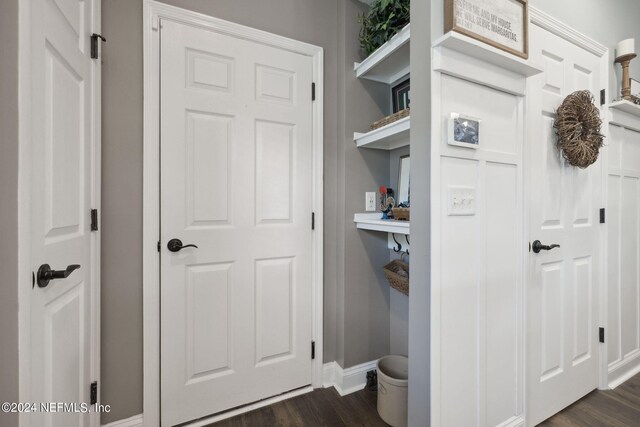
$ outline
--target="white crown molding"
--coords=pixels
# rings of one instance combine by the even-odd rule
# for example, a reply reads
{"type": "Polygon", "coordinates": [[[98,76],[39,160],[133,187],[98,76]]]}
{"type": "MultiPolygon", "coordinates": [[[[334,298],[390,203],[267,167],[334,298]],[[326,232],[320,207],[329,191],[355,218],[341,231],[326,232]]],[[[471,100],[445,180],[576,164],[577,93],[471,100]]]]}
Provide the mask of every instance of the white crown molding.
{"type": "Polygon", "coordinates": [[[599,57],[603,57],[608,52],[608,48],[600,43],[575,30],[564,23],[535,7],[529,6],[529,14],[531,23],[536,25],[578,46],[599,57]]]}

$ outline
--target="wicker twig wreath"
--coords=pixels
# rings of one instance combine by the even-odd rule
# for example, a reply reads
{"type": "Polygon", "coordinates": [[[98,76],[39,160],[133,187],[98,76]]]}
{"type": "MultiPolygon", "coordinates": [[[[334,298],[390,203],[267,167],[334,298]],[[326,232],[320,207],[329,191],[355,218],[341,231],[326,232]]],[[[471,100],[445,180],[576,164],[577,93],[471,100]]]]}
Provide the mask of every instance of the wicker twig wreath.
{"type": "Polygon", "coordinates": [[[600,149],[603,145],[604,136],[600,132],[602,122],[597,108],[594,103],[593,97],[590,91],[585,90],[574,92],[566,97],[556,112],[557,116],[554,125],[558,139],[558,147],[569,164],[582,168],[586,168],[597,160],[600,149]]]}

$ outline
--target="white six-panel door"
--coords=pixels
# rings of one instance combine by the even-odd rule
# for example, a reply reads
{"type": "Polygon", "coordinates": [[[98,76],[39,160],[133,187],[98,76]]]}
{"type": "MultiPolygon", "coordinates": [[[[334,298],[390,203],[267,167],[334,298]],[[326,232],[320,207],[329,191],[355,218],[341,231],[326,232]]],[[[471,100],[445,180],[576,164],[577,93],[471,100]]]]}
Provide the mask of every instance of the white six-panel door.
{"type": "Polygon", "coordinates": [[[99,65],[90,58],[90,37],[93,30],[93,20],[100,9],[99,0],[33,0],[27,20],[31,39],[29,47],[30,73],[21,77],[27,78],[30,94],[29,107],[21,118],[27,120],[30,133],[29,181],[29,267],[36,276],[40,266],[48,263],[53,270],[64,270],[70,265],[78,263],[81,267],[66,278],[53,280],[43,289],[36,282],[30,297],[29,402],[58,402],[77,405],[58,412],[39,411],[24,415],[30,426],[55,426],[64,427],[98,425],[99,419],[86,413],[80,403],[89,403],[92,362],[97,369],[92,340],[98,339],[95,335],[96,307],[92,307],[98,288],[94,280],[94,262],[97,234],[90,231],[90,212],[96,188],[95,161],[99,148],[94,131],[97,101],[94,80],[99,65]]]}
{"type": "Polygon", "coordinates": [[[312,172],[312,61],[310,57],[196,27],[163,19],[160,25],[161,73],[161,181],[160,185],[161,229],[161,416],[163,425],[175,425],[311,384],[312,172]],[[168,242],[175,238],[195,246],[173,252],[168,249],[168,242]]]}
{"type": "Polygon", "coordinates": [[[530,241],[539,240],[545,245],[560,244],[559,248],[529,254],[529,275],[527,285],[527,425],[535,425],[572,403],[598,386],[599,371],[598,326],[598,302],[602,277],[603,225],[599,224],[599,210],[602,206],[602,165],[600,160],[584,170],[569,165],[562,157],[556,146],[557,139],[553,127],[555,111],[567,95],[578,90],[590,90],[596,99],[606,83],[602,70],[601,58],[533,24],[530,36],[530,60],[544,67],[544,74],[530,78],[528,85],[529,113],[532,117],[528,143],[527,169],[530,241]]]}

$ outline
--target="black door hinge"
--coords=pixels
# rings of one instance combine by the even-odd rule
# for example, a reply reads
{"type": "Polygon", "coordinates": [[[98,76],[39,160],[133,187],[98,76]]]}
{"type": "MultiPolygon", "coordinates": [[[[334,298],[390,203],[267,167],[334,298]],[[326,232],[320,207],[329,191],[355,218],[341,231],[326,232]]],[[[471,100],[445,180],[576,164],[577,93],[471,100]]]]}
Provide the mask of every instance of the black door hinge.
{"type": "Polygon", "coordinates": [[[600,327],[599,330],[599,342],[601,343],[605,343],[605,329],[602,327],[600,327]]]}
{"type": "Polygon", "coordinates": [[[95,381],[90,384],[90,405],[93,405],[97,403],[98,399],[98,385],[97,381],[95,381]]]}
{"type": "Polygon", "coordinates": [[[91,221],[90,230],[93,231],[98,231],[98,213],[97,209],[91,209],[91,212],[90,217],[91,221]]]}
{"type": "Polygon", "coordinates": [[[311,359],[315,359],[315,341],[312,341],[311,344],[311,359]]]}
{"type": "Polygon", "coordinates": [[[312,212],[311,221],[311,229],[314,230],[315,230],[315,212],[312,212]]]}
{"type": "Polygon", "coordinates": [[[601,224],[605,223],[605,208],[601,208],[599,212],[599,221],[601,224]]]}
{"type": "Polygon", "coordinates": [[[99,39],[103,41],[104,42],[106,42],[106,40],[103,36],[99,34],[93,33],[91,36],[91,58],[93,59],[97,59],[98,57],[98,45],[99,39]]]}
{"type": "Polygon", "coordinates": [[[606,102],[606,91],[607,90],[603,89],[600,92],[600,104],[601,106],[605,104],[606,102]]]}
{"type": "Polygon", "coordinates": [[[159,240],[157,243],[157,251],[160,252],[161,250],[161,243],[159,240]]]}
{"type": "Polygon", "coordinates": [[[316,87],[315,83],[312,83],[311,91],[312,95],[312,101],[315,101],[316,97],[316,87]]]}

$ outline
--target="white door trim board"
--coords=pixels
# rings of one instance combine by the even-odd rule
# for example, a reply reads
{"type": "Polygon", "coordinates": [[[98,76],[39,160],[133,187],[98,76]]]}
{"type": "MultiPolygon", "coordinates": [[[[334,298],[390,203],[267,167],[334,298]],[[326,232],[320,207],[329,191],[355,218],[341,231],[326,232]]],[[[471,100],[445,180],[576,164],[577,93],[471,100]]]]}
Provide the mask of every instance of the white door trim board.
{"type": "MultiPolygon", "coordinates": [[[[31,286],[22,286],[31,283],[33,266],[30,258],[31,240],[30,227],[32,155],[31,106],[31,86],[32,66],[30,56],[30,49],[32,29],[31,15],[32,2],[19,2],[18,16],[19,28],[18,64],[20,77],[18,85],[19,113],[18,133],[19,143],[18,178],[18,294],[19,316],[18,344],[19,356],[19,402],[32,402],[31,377],[29,361],[31,357],[30,331],[31,327],[31,299],[33,291],[31,286]]],[[[85,184],[91,187],[91,206],[101,212],[101,59],[91,60],[91,70],[92,84],[87,88],[91,93],[93,103],[91,119],[91,163],[92,171],[91,182],[85,184]]],[[[92,284],[89,321],[90,335],[90,373],[92,381],[98,381],[98,396],[101,397],[100,364],[100,239],[101,231],[91,232],[91,268],[90,275],[92,284]]],[[[93,4],[90,28],[85,33],[101,33],[101,0],[92,0],[93,4]]],[[[89,425],[95,427],[100,426],[100,413],[93,413],[90,417],[89,425]]],[[[29,414],[24,412],[19,414],[20,426],[29,426],[29,414]]]]}
{"type": "Polygon", "coordinates": [[[377,366],[377,360],[367,362],[348,368],[344,369],[335,361],[324,364],[323,369],[323,386],[326,388],[333,386],[340,395],[343,396],[363,389],[366,384],[366,373],[371,370],[375,370],[377,366]]]}
{"type": "Polygon", "coordinates": [[[313,363],[312,386],[322,387],[323,323],[323,112],[323,52],[322,48],[165,4],[151,0],[145,0],[143,7],[144,67],[144,97],[143,234],[143,281],[144,381],[144,417],[146,425],[155,426],[160,424],[160,366],[159,259],[157,249],[159,222],[159,43],[158,23],[162,18],[257,42],[305,55],[313,58],[313,80],[316,85],[316,99],[313,105],[313,151],[314,155],[313,174],[313,209],[316,216],[313,246],[313,275],[312,280],[313,306],[313,338],[316,344],[316,357],[313,363]]]}

